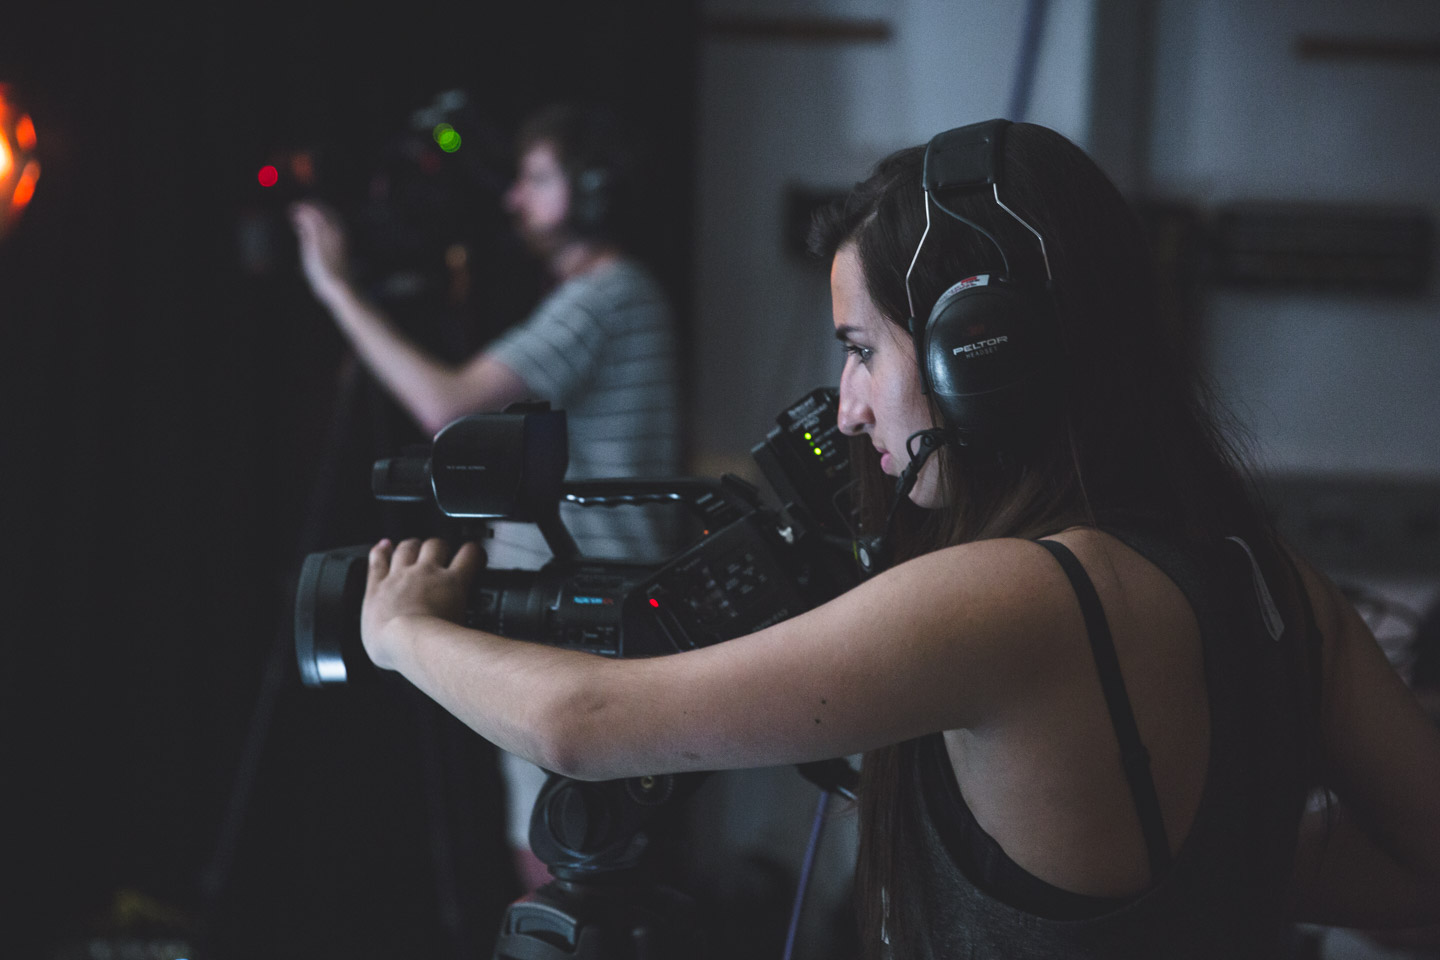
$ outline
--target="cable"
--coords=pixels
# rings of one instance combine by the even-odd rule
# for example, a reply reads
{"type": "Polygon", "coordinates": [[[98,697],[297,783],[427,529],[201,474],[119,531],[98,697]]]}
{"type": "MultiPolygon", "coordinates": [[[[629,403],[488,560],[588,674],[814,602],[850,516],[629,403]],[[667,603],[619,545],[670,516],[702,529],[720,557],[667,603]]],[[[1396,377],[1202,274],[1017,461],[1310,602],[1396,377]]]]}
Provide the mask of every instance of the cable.
{"type": "Polygon", "coordinates": [[[1048,6],[1048,0],[1028,0],[1022,30],[1021,44],[1017,60],[1008,113],[1010,120],[1019,121],[1024,119],[1030,102],[1036,68],[1036,62],[1048,6]]]}
{"type": "Polygon", "coordinates": [[[829,799],[829,792],[821,789],[817,802],[815,816],[797,887],[782,960],[790,960],[792,955],[805,896],[811,876],[816,853],[822,833],[829,799]]]}

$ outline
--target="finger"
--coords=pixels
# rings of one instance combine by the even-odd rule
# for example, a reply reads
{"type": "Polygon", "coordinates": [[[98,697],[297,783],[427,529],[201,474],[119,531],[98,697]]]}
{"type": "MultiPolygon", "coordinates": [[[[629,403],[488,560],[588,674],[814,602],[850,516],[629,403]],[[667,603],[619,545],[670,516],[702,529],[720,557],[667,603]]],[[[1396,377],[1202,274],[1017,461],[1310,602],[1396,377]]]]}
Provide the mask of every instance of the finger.
{"type": "Polygon", "coordinates": [[[485,551],[476,543],[472,541],[462,544],[450,563],[450,569],[457,572],[468,581],[472,577],[483,567],[486,561],[485,551]]]}
{"type": "Polygon", "coordinates": [[[395,547],[392,565],[413,565],[416,561],[420,552],[421,540],[414,538],[410,538],[402,541],[395,547]]]}
{"type": "Polygon", "coordinates": [[[383,539],[369,550],[368,558],[367,581],[367,590],[372,587],[388,574],[393,546],[388,539],[383,539]]]}
{"type": "Polygon", "coordinates": [[[315,220],[316,212],[313,208],[301,201],[291,205],[289,212],[291,221],[300,229],[310,229],[315,220]]]}
{"type": "Polygon", "coordinates": [[[433,564],[442,568],[448,566],[451,556],[451,547],[446,541],[436,538],[432,538],[424,541],[421,545],[418,556],[419,561],[433,564]]]}

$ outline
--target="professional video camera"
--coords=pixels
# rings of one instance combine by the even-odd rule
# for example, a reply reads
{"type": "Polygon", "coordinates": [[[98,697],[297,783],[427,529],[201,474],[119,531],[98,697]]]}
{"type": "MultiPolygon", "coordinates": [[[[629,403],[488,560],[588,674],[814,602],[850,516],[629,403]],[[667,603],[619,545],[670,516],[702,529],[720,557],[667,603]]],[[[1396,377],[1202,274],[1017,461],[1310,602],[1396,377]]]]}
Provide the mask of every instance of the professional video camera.
{"type": "MultiPolygon", "coordinates": [[[[662,655],[702,647],[761,629],[826,601],[860,579],[852,551],[854,522],[847,441],[836,428],[836,390],[821,387],[786,409],[752,455],[779,497],[778,507],[765,507],[756,488],[737,477],[563,481],[568,462],[565,414],[544,404],[513,405],[502,413],[461,418],[441,430],[425,452],[375,462],[372,491],[383,500],[431,501],[444,516],[463,521],[498,517],[537,524],[554,556],[540,571],[482,569],[469,597],[466,624],[502,635],[617,657],[662,655]],[[594,508],[680,501],[702,520],[698,541],[658,566],[582,558],[558,514],[561,501],[594,508]]],[[[694,906],[681,894],[644,880],[638,870],[651,827],[693,792],[702,774],[679,774],[592,783],[551,775],[531,811],[531,847],[556,879],[506,911],[494,958],[704,957],[704,939],[695,937],[694,906]]],[[[359,620],[369,544],[309,554],[302,563],[295,612],[295,644],[302,682],[311,687],[345,683],[374,670],[360,643],[359,620]]],[[[853,797],[856,774],[843,759],[799,765],[800,773],[826,790],[853,797]]]]}
{"type": "MultiPolygon", "coordinates": [[[[822,387],[778,415],[777,425],[751,452],[781,501],[776,509],[765,507],[756,489],[738,477],[563,481],[568,460],[565,413],[541,404],[511,406],[505,413],[474,415],[453,422],[437,434],[427,454],[376,461],[371,488],[379,500],[432,501],[444,516],[459,519],[501,518],[535,523],[552,551],[553,560],[539,571],[486,569],[478,577],[470,598],[466,625],[511,637],[620,657],[649,656],[697,648],[749,633],[797,614],[853,585],[857,578],[851,551],[853,521],[847,443],[835,426],[835,390],[822,387]],[[687,503],[704,525],[701,539],[659,566],[582,558],[557,510],[562,501],[595,508],[666,502],[687,503]]],[[[359,616],[369,544],[309,554],[301,567],[295,613],[296,649],[302,681],[309,686],[343,683],[371,669],[359,640],[359,616]]]]}

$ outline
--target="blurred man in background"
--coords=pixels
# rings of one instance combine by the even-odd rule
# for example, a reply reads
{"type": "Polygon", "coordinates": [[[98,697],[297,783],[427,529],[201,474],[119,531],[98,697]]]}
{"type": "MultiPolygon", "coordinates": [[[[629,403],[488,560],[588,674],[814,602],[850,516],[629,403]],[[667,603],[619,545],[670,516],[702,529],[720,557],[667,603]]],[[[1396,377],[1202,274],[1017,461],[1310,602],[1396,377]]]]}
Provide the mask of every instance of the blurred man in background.
{"type": "MultiPolygon", "coordinates": [[[[333,212],[314,202],[296,203],[291,210],[304,276],[364,365],[426,433],[433,434],[459,416],[500,410],[519,400],[544,400],[568,413],[569,479],[676,476],[681,467],[676,341],[672,311],[663,288],[632,252],[640,229],[644,152],[634,134],[607,110],[560,105],[542,110],[522,125],[517,140],[517,176],[504,201],[523,244],[543,263],[554,285],[531,314],[464,362],[450,365],[416,344],[354,285],[348,270],[346,230],[333,212]]],[[[661,560],[675,548],[673,519],[658,508],[583,509],[562,505],[561,517],[585,557],[639,561],[661,560]]],[[[510,837],[523,883],[531,889],[548,877],[527,846],[529,813],[544,772],[506,753],[501,764],[509,787],[510,837]]],[[[537,569],[551,554],[537,528],[528,524],[498,522],[486,547],[491,567],[537,569]]]]}

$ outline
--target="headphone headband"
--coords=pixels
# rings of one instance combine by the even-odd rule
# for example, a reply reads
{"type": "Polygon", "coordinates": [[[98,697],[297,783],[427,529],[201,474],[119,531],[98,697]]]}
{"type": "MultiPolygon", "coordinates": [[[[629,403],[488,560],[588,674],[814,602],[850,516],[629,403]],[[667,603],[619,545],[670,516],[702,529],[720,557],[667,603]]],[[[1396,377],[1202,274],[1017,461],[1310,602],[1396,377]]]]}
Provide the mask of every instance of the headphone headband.
{"type": "Polygon", "coordinates": [[[959,190],[968,191],[999,184],[1003,153],[1003,133],[1011,122],[1002,118],[964,126],[940,133],[931,139],[926,148],[922,178],[923,189],[932,196],[941,191],[959,190]]]}

